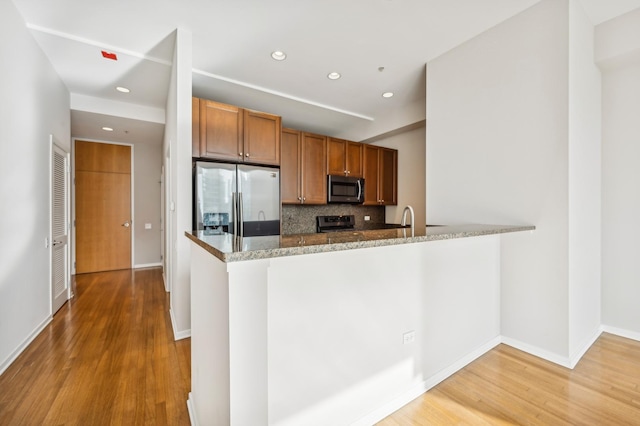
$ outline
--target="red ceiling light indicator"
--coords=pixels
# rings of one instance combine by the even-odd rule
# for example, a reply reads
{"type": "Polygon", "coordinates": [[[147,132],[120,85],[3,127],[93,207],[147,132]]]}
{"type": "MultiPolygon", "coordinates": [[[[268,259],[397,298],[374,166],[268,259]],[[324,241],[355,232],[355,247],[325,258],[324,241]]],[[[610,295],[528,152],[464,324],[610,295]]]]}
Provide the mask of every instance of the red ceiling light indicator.
{"type": "Polygon", "coordinates": [[[103,57],[106,59],[117,61],[117,56],[115,53],[111,53],[103,50],[101,52],[103,57]]]}

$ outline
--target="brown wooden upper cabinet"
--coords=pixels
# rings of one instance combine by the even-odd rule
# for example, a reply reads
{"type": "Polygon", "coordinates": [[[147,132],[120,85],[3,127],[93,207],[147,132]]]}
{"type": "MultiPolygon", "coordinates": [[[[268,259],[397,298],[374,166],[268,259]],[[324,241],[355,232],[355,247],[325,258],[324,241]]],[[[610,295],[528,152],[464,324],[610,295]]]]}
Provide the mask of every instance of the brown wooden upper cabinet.
{"type": "Polygon", "coordinates": [[[200,157],[200,99],[192,96],[192,157],[200,157]]]}
{"type": "Polygon", "coordinates": [[[282,152],[280,172],[281,178],[281,198],[283,204],[327,204],[327,190],[326,169],[327,141],[325,136],[302,132],[292,129],[282,128],[282,152]]]}
{"type": "Polygon", "coordinates": [[[281,117],[271,114],[251,110],[243,109],[244,129],[244,152],[244,161],[254,163],[261,164],[280,165],[281,143],[281,117]]]}
{"type": "Polygon", "coordinates": [[[364,164],[365,194],[364,205],[397,205],[397,150],[396,150],[364,144],[364,164]]]}
{"type": "Polygon", "coordinates": [[[193,120],[199,119],[199,141],[195,141],[197,135],[194,133],[193,151],[196,152],[195,145],[199,144],[198,157],[257,164],[280,165],[281,122],[281,118],[275,115],[241,108],[209,100],[200,99],[198,103],[199,111],[195,110],[195,100],[192,104],[193,108],[193,120]]]}
{"type": "Polygon", "coordinates": [[[334,175],[341,175],[355,177],[363,177],[363,144],[334,138],[328,138],[327,143],[327,174],[334,175]]]}

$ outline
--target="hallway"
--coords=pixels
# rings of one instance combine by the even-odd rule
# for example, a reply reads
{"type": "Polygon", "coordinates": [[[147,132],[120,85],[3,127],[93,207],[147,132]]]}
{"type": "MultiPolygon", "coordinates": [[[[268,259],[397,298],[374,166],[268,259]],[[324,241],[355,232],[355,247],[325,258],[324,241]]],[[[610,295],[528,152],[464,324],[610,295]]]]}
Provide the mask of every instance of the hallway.
{"type": "Polygon", "coordinates": [[[190,339],[174,341],[169,313],[169,298],[163,287],[162,268],[153,268],[76,275],[76,297],[63,306],[46,328],[0,377],[0,425],[189,425],[189,418],[186,403],[190,386],[190,339]]]}

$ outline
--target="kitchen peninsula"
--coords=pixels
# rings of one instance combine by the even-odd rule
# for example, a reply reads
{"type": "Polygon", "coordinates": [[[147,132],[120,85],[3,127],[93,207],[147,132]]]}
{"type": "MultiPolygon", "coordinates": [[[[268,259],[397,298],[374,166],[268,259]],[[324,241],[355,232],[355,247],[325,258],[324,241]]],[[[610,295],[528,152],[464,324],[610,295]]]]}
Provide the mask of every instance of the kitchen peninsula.
{"type": "Polygon", "coordinates": [[[192,378],[189,408],[195,425],[272,425],[370,425],[404,405],[500,342],[500,240],[502,233],[525,239],[532,226],[467,225],[432,227],[416,230],[412,237],[410,228],[262,237],[238,239],[229,234],[208,235],[203,231],[185,234],[191,240],[192,356],[192,378]]]}

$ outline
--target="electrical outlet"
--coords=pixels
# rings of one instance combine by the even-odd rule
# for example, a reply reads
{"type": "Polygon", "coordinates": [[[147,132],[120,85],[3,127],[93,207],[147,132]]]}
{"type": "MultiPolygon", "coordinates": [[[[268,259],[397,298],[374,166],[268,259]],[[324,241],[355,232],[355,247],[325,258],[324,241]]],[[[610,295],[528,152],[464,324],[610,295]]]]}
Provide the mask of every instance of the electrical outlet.
{"type": "Polygon", "coordinates": [[[364,221],[370,221],[370,217],[369,215],[365,215],[364,217],[364,221]]]}
{"type": "Polygon", "coordinates": [[[403,334],[403,344],[411,344],[415,342],[415,331],[412,330],[403,334]]]}
{"type": "Polygon", "coordinates": [[[145,223],[145,229],[152,229],[152,224],[150,223],[145,223]]]}

